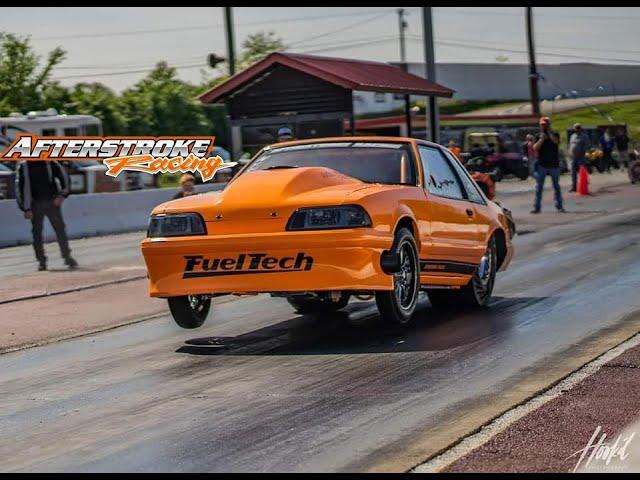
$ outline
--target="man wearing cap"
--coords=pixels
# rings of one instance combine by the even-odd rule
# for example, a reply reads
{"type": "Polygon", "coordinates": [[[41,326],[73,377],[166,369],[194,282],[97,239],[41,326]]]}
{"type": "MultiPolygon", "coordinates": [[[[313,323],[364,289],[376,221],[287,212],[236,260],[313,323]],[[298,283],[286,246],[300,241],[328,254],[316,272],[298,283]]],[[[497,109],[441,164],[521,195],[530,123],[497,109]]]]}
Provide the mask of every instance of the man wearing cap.
{"type": "Polygon", "coordinates": [[[573,129],[574,131],[570,138],[569,152],[572,160],[572,167],[571,171],[572,179],[572,185],[571,192],[575,192],[577,184],[577,176],[581,165],[586,166],[586,153],[588,146],[589,139],[583,130],[581,124],[575,123],[573,129]]]}
{"type": "Polygon", "coordinates": [[[534,146],[537,156],[536,181],[537,181],[536,188],[534,209],[530,212],[537,215],[541,210],[541,202],[545,179],[548,174],[551,178],[555,195],[555,205],[558,212],[565,212],[559,180],[560,173],[559,164],[559,157],[558,136],[551,131],[550,126],[550,119],[547,117],[541,117],[539,122],[540,126],[540,133],[534,146]]]}
{"type": "Polygon", "coordinates": [[[293,134],[291,129],[288,127],[283,127],[278,130],[277,135],[277,141],[278,143],[283,142],[294,140],[293,134]]]}

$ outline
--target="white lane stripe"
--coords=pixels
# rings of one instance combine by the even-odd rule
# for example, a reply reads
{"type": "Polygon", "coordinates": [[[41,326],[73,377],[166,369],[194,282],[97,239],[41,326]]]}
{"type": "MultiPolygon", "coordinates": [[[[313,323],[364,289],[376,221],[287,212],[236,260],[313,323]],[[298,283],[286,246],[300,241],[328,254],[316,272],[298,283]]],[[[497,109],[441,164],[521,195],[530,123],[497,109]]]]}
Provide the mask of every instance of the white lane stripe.
{"type": "Polygon", "coordinates": [[[526,415],[574,387],[587,377],[595,373],[605,364],[616,358],[627,350],[640,344],[640,332],[617,346],[612,348],[570,375],[549,389],[521,405],[509,410],[483,427],[477,432],[465,438],[460,442],[443,453],[417,466],[409,472],[413,473],[432,473],[440,471],[484,444],[492,438],[526,415]]]}

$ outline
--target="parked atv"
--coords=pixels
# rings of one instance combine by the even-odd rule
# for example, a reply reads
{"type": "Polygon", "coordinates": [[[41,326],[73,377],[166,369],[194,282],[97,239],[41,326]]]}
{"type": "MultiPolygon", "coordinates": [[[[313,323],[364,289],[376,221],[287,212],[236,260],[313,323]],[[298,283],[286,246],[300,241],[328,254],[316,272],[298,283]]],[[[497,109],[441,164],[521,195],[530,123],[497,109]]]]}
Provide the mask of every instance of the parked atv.
{"type": "Polygon", "coordinates": [[[512,175],[522,180],[526,180],[529,176],[529,162],[527,156],[523,153],[521,144],[518,142],[494,131],[486,131],[482,132],[468,132],[465,139],[465,147],[467,147],[468,154],[467,158],[472,158],[483,157],[482,171],[476,165],[476,171],[481,171],[485,173],[492,173],[496,181],[501,181],[506,175],[512,175]]]}

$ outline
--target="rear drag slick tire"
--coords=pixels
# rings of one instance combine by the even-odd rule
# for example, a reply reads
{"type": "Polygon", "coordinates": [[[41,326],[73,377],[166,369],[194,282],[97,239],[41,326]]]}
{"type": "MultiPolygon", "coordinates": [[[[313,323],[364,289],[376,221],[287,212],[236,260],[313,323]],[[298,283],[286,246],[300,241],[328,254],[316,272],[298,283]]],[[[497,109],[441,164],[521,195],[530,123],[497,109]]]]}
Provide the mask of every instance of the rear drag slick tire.
{"type": "Polygon", "coordinates": [[[414,237],[409,230],[402,228],[396,233],[392,251],[399,254],[400,262],[400,270],[393,274],[393,290],[376,292],[376,303],[381,316],[385,322],[398,325],[407,325],[411,320],[415,311],[420,288],[420,266],[417,247],[414,237]]]}

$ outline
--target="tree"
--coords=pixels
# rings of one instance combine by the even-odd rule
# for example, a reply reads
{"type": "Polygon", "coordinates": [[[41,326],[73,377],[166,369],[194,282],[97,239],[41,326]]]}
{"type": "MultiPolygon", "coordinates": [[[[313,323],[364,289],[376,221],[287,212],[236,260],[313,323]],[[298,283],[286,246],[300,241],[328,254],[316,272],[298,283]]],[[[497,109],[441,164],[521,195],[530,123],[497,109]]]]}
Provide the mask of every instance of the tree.
{"type": "Polygon", "coordinates": [[[28,37],[21,38],[13,34],[5,33],[0,33],[0,114],[6,115],[12,111],[25,112],[31,110],[45,109],[53,105],[46,105],[45,90],[53,88],[56,84],[50,77],[53,68],[64,60],[66,52],[58,47],[49,52],[42,66],[41,59],[33,50],[28,37]]]}
{"type": "Polygon", "coordinates": [[[135,85],[123,92],[120,101],[120,107],[126,121],[126,130],[128,135],[200,135],[212,133],[212,126],[204,112],[204,107],[195,99],[193,87],[177,78],[175,69],[168,66],[166,62],[159,62],[149,74],[135,85]]]}
{"type": "Polygon", "coordinates": [[[281,38],[275,36],[274,32],[271,31],[267,32],[259,32],[249,35],[242,44],[242,50],[239,61],[239,68],[245,68],[260,60],[269,54],[276,51],[284,50],[285,46],[281,38]]]}
{"type": "Polygon", "coordinates": [[[45,86],[42,93],[43,97],[42,103],[48,108],[53,108],[62,113],[72,113],[67,111],[71,104],[71,93],[69,88],[60,85],[56,83],[45,86]]]}
{"type": "Polygon", "coordinates": [[[101,119],[103,127],[103,131],[105,135],[121,135],[125,133],[126,120],[120,109],[120,102],[117,96],[112,90],[100,83],[78,83],[69,91],[69,100],[64,104],[66,113],[93,115],[101,119]]]}

